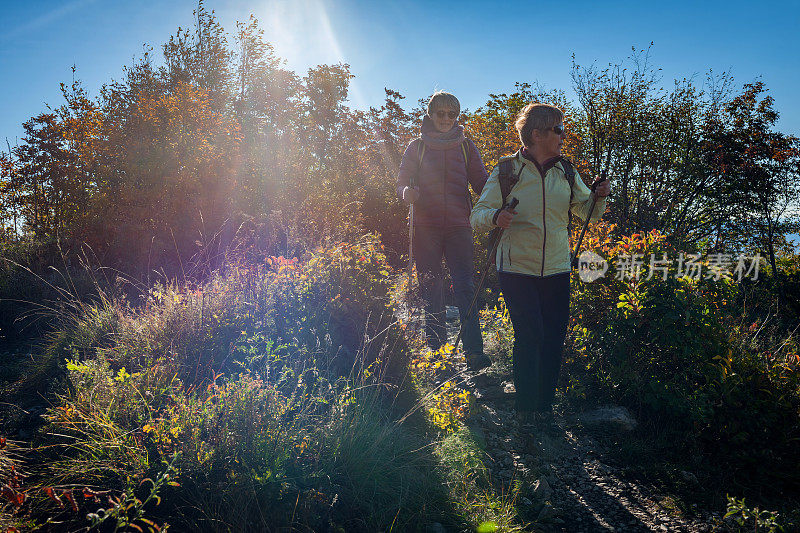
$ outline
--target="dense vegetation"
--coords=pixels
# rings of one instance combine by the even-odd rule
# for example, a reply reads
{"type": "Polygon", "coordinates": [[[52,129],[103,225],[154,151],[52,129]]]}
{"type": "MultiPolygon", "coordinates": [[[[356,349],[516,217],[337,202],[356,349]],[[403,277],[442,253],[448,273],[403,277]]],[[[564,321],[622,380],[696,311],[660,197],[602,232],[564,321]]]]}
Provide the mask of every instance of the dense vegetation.
{"type": "MultiPolygon", "coordinates": [[[[406,210],[395,198],[394,179],[403,149],[415,135],[422,108],[403,109],[401,93],[387,89],[384,106],[364,111],[348,108],[349,66],[321,64],[301,76],[284,68],[254,19],[238,24],[231,40],[201,2],[193,29],[179,29],[163,47],[163,63],[147,52],[92,100],[78,82],[62,87],[65,103],[26,122],[23,143],[0,155],[0,332],[7,349],[2,365],[3,401],[20,404],[41,393],[49,402],[28,439],[0,435],[1,527],[151,528],[168,522],[183,530],[301,527],[337,531],[416,530],[436,521],[456,527],[519,527],[512,495],[496,490],[480,460],[479,445],[466,426],[475,401],[451,376],[457,354],[421,352],[409,323],[398,320],[398,300],[406,293],[397,269],[405,249],[406,210]],[[23,360],[19,348],[33,342],[32,357],[23,360]]],[[[777,113],[762,81],[735,88],[728,75],[710,76],[703,89],[687,79],[663,90],[645,51],[635,51],[625,64],[602,69],[572,65],[577,102],[522,82],[461,117],[489,167],[518,146],[512,118],[531,100],[556,103],[566,111],[567,149],[582,176],[611,175],[615,191],[604,221],[589,232],[586,244],[614,264],[623,255],[697,253],[708,273],[713,255],[760,254],[765,258],[758,280],[721,276],[607,276],[592,284],[575,281],[562,397],[576,405],[615,402],[636,411],[643,441],[669,428],[674,461],[691,458],[715,473],[713,489],[782,506],[795,502],[800,476],[800,353],[795,333],[800,302],[800,263],[786,237],[798,229],[796,196],[800,189],[800,141],[775,129],[777,113]]],[[[484,332],[499,359],[507,362],[511,330],[501,297],[492,283],[485,293],[484,332]]]]}

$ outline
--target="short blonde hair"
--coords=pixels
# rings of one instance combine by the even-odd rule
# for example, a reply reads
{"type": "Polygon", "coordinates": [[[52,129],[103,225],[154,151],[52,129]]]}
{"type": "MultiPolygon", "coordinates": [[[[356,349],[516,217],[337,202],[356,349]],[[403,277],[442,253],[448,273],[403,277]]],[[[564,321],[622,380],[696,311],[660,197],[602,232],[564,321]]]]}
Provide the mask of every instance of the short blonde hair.
{"type": "Polygon", "coordinates": [[[527,148],[531,148],[532,134],[534,130],[544,131],[563,121],[563,113],[558,107],[546,104],[536,103],[530,103],[521,110],[517,117],[515,124],[517,130],[522,144],[527,148]]]}
{"type": "Polygon", "coordinates": [[[438,110],[444,108],[452,108],[458,113],[460,113],[460,103],[456,97],[453,94],[442,91],[438,91],[433,94],[428,103],[427,110],[427,115],[432,117],[432,114],[438,110]]]}

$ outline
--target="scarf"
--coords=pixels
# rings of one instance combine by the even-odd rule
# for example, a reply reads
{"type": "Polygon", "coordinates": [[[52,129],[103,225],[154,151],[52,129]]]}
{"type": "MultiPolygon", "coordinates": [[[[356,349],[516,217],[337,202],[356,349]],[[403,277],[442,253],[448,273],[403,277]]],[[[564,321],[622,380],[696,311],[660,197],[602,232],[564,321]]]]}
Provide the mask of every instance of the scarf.
{"type": "Polygon", "coordinates": [[[425,115],[423,119],[421,130],[421,136],[423,141],[428,148],[435,150],[446,150],[458,146],[465,140],[464,131],[464,127],[460,125],[456,122],[452,128],[446,132],[439,132],[436,128],[429,116],[425,115]]]}

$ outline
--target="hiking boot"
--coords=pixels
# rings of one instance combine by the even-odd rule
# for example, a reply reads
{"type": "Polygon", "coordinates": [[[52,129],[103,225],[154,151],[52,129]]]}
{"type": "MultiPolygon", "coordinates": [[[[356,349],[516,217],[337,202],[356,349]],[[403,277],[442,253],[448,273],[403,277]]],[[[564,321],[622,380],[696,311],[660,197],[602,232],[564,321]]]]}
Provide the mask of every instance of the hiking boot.
{"type": "Polygon", "coordinates": [[[483,353],[465,353],[465,356],[469,369],[473,371],[478,371],[491,366],[492,362],[490,358],[483,353]]]}

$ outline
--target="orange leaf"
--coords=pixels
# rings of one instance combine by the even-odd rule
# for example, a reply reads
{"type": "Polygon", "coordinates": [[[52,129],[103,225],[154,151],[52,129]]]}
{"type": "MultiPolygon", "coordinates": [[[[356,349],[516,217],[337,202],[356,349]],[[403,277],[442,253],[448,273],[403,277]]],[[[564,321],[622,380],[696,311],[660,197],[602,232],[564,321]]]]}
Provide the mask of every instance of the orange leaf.
{"type": "Polygon", "coordinates": [[[43,490],[47,496],[49,498],[55,502],[59,507],[63,508],[64,504],[60,499],[55,493],[52,487],[44,487],[43,490]]]}
{"type": "Polygon", "coordinates": [[[78,512],[78,507],[74,497],[71,490],[66,490],[62,492],[62,496],[69,502],[70,506],[74,512],[78,512]]]}

